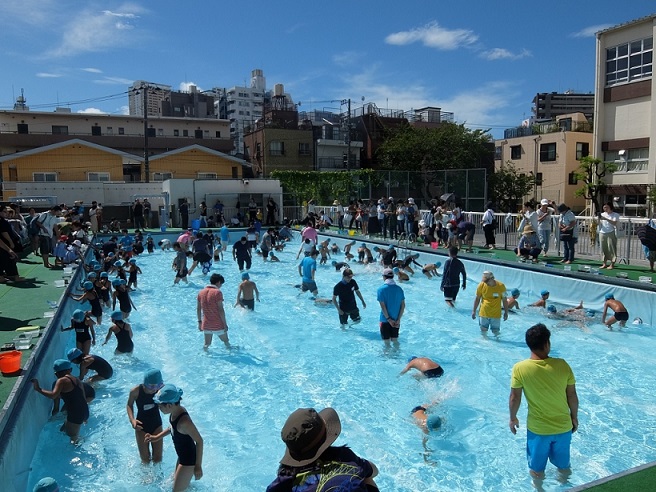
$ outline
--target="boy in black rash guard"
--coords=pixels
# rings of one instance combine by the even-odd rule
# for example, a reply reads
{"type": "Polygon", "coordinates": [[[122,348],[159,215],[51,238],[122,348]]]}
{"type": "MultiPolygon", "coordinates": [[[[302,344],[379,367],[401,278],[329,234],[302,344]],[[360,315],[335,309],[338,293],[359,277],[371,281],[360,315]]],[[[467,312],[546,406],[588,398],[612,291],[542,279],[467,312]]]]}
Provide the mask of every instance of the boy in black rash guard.
{"type": "Polygon", "coordinates": [[[185,408],[179,405],[183,391],[172,384],[167,384],[161,388],[157,395],[153,399],[163,413],[170,415],[169,421],[171,425],[165,430],[156,435],[146,434],[145,439],[147,443],[158,441],[167,435],[171,433],[178,458],[173,481],[173,491],[186,490],[193,475],[197,481],[202,478],[203,439],[192,421],[185,408]]]}
{"type": "Polygon", "coordinates": [[[447,259],[444,265],[441,285],[441,289],[444,293],[444,298],[447,304],[451,307],[455,307],[454,303],[460,288],[460,275],[462,275],[462,289],[466,290],[466,273],[464,265],[457,256],[458,252],[458,247],[449,247],[449,259],[447,259]]]}
{"type": "Polygon", "coordinates": [[[338,311],[341,327],[345,328],[350,315],[353,324],[358,324],[361,320],[355,297],[356,294],[360,299],[364,308],[366,308],[366,304],[360,291],[357,283],[353,278],[353,273],[351,269],[345,268],[342,274],[342,280],[334,286],[332,301],[338,311]],[[336,300],[339,299],[339,304],[336,300]]]}
{"type": "Polygon", "coordinates": [[[155,394],[164,386],[161,371],[154,369],[150,369],[145,373],[143,383],[135,387],[130,391],[126,409],[131,424],[135,431],[135,436],[141,460],[145,464],[151,462],[158,463],[162,461],[163,444],[161,440],[146,442],[145,438],[147,434],[155,435],[162,432],[162,421],[158,405],[154,401],[155,394]],[[136,418],[134,412],[135,403],[137,410],[136,418]]]}

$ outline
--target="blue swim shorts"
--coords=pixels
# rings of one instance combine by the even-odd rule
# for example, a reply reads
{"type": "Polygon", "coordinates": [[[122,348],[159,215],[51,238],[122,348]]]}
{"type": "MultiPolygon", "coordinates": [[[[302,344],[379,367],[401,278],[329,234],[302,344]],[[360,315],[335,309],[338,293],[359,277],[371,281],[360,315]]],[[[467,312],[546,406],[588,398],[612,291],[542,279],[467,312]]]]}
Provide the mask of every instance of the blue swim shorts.
{"type": "Polygon", "coordinates": [[[572,432],[570,431],[561,434],[549,435],[539,435],[527,430],[527,457],[529,469],[535,472],[544,472],[548,460],[559,469],[566,469],[570,468],[570,447],[572,432]]]}
{"type": "Polygon", "coordinates": [[[487,331],[489,327],[494,334],[498,334],[500,330],[500,318],[490,318],[481,316],[479,319],[479,324],[482,331],[487,331]]]}

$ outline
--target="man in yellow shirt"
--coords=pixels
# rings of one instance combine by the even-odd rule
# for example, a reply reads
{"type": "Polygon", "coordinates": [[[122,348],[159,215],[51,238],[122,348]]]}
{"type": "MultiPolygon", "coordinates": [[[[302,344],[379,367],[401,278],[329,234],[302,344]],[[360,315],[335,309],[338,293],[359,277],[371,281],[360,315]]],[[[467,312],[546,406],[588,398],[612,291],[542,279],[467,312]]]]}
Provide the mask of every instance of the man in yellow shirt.
{"type": "Polygon", "coordinates": [[[484,270],[482,279],[477,288],[476,295],[472,311],[472,319],[476,319],[476,311],[480,303],[479,320],[480,329],[483,335],[487,334],[489,328],[495,336],[498,336],[500,331],[501,310],[502,304],[504,311],[503,319],[506,321],[508,317],[508,305],[505,295],[506,287],[503,283],[496,281],[492,272],[484,270]]]}
{"type": "Polygon", "coordinates": [[[550,332],[544,324],[540,323],[528,329],[525,336],[525,341],[531,352],[530,358],[516,363],[512,369],[509,405],[510,416],[509,425],[511,431],[514,435],[519,425],[517,415],[523,392],[528,402],[527,431],[527,456],[529,469],[537,489],[544,477],[544,472],[548,459],[558,468],[560,481],[565,482],[570,473],[570,448],[572,433],[578,429],[578,408],[579,404],[575,386],[575,378],[571,368],[564,359],[548,357],[551,348],[550,339],[550,332]]]}

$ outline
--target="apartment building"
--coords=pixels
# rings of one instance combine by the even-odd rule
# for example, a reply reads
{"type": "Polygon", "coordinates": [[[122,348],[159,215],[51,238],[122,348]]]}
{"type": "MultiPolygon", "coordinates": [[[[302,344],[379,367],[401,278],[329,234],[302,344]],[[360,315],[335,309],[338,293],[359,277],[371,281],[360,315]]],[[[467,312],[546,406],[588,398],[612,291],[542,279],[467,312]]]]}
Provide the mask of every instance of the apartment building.
{"type": "Polygon", "coordinates": [[[532,199],[537,202],[544,198],[560,203],[564,202],[577,213],[583,211],[586,205],[584,198],[576,197],[574,192],[583,185],[576,181],[574,174],[580,165],[580,159],[589,155],[593,140],[592,129],[584,114],[577,113],[559,116],[548,122],[542,122],[534,125],[504,130],[504,139],[495,141],[495,170],[501,169],[510,162],[520,174],[534,176],[534,188],[531,194],[525,197],[526,201],[532,199]]]}
{"type": "Polygon", "coordinates": [[[593,150],[596,156],[607,162],[614,162],[619,169],[608,179],[608,198],[615,200],[621,214],[631,216],[643,216],[650,213],[647,195],[653,188],[656,181],[656,139],[654,135],[656,128],[656,81],[653,77],[653,43],[656,30],[656,15],[651,15],[598,32],[596,36],[596,58],[594,136],[593,150]]]}
{"type": "Polygon", "coordinates": [[[562,115],[576,113],[583,113],[588,120],[592,121],[594,110],[594,94],[579,94],[567,90],[564,94],[555,92],[547,93],[539,93],[534,97],[532,110],[535,120],[551,120],[562,115]]]}

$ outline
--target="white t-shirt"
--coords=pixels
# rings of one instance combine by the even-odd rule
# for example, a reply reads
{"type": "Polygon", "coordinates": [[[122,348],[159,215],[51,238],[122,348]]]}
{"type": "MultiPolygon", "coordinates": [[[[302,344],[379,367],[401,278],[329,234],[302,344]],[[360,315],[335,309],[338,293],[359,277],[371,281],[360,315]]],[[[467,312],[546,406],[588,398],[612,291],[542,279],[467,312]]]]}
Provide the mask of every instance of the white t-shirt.
{"type": "Polygon", "coordinates": [[[616,231],[617,228],[616,225],[612,225],[607,219],[609,219],[615,222],[620,220],[620,216],[617,212],[613,212],[607,213],[608,212],[603,212],[600,219],[599,230],[600,233],[610,233],[616,231]]]}
{"type": "Polygon", "coordinates": [[[54,225],[58,224],[62,220],[61,218],[51,214],[48,212],[44,212],[39,216],[38,221],[46,230],[40,229],[38,234],[41,236],[47,236],[51,238],[53,237],[53,229],[54,225]]]}

